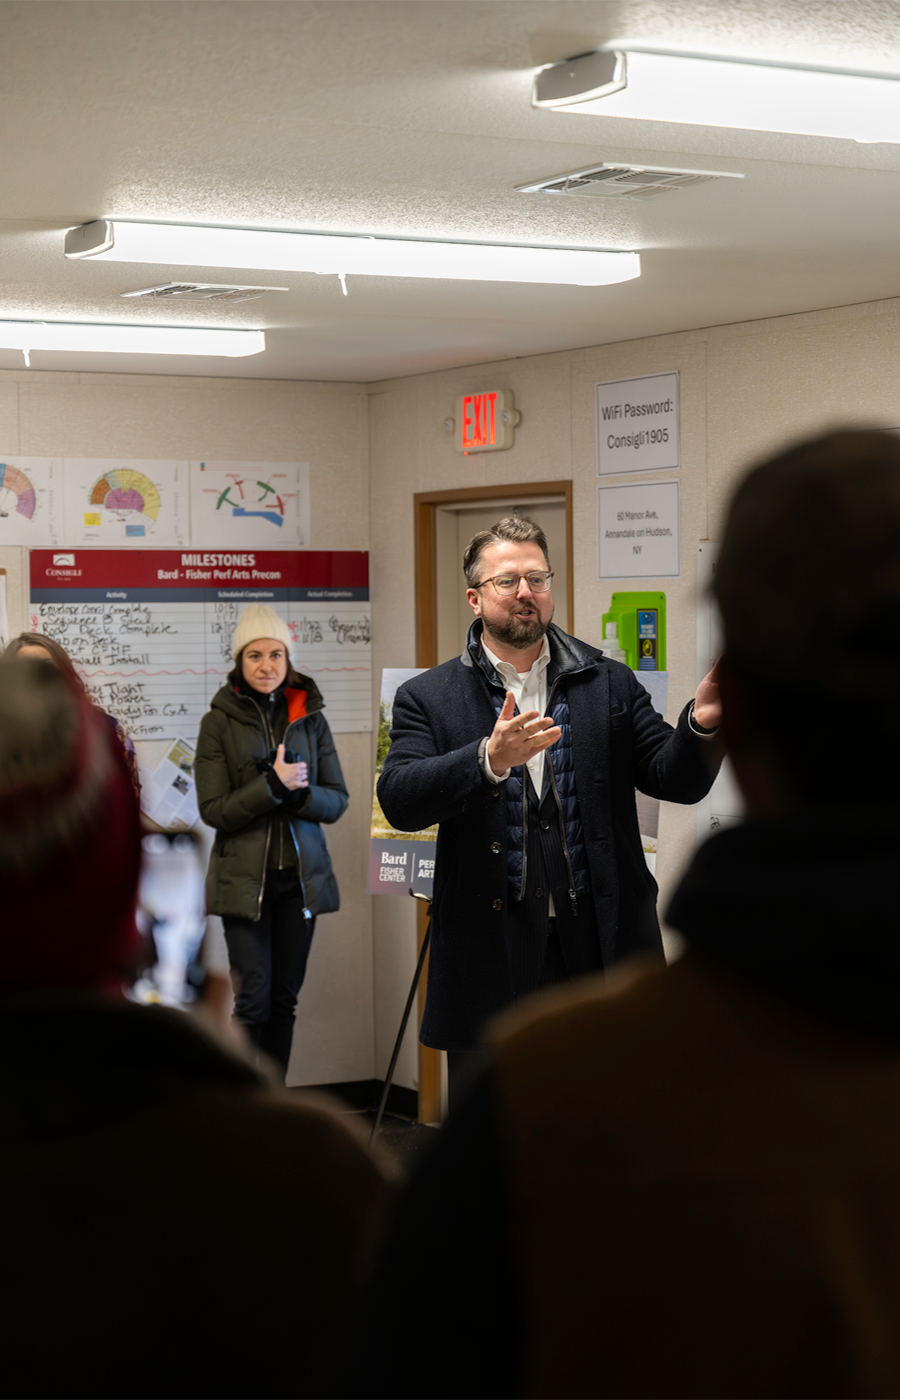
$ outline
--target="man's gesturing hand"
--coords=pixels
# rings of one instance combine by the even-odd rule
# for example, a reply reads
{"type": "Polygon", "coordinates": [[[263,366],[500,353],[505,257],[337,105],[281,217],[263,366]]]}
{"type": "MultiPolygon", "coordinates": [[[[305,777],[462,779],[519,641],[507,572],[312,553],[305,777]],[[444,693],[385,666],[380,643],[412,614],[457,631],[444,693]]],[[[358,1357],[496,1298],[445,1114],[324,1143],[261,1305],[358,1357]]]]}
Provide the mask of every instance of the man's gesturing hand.
{"type": "Polygon", "coordinates": [[[721,723],[722,715],[722,706],[720,692],[720,657],[711,670],[698,685],[695,696],[694,717],[701,728],[712,730],[717,728],[721,723]]]}
{"type": "Polygon", "coordinates": [[[498,776],[510,768],[525,763],[537,753],[552,746],[561,738],[561,729],[553,725],[553,719],[547,716],[542,717],[534,710],[514,716],[515,700],[513,692],[507,691],[501,712],[487,745],[487,756],[492,772],[498,776]]]}

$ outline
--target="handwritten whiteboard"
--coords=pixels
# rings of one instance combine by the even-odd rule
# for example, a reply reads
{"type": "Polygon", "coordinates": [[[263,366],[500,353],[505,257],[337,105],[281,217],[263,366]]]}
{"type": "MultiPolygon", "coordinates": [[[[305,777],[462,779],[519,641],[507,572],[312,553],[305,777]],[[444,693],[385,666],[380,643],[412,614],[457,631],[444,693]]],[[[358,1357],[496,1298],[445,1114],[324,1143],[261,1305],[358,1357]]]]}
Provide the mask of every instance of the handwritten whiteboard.
{"type": "Polygon", "coordinates": [[[367,554],[317,551],[198,554],[172,551],[82,550],[64,554],[32,550],[29,630],[46,634],[64,645],[97,704],[118,718],[134,740],[194,737],[213,696],[232,668],[230,639],[242,608],[251,602],[266,602],[286,621],[295,640],[291,656],[296,669],[314,678],[323,695],[328,722],[335,733],[372,730],[371,639],[367,554]]]}

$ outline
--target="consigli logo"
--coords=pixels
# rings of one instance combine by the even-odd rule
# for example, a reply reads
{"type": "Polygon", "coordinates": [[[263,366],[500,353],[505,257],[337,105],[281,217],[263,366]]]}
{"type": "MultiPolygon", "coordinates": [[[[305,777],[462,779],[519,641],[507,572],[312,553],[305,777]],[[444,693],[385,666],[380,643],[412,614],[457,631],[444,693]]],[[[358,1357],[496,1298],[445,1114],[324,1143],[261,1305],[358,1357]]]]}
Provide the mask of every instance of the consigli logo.
{"type": "Polygon", "coordinates": [[[75,553],[53,553],[53,567],[46,569],[46,576],[51,577],[81,577],[82,570],[75,568],[75,553]]]}

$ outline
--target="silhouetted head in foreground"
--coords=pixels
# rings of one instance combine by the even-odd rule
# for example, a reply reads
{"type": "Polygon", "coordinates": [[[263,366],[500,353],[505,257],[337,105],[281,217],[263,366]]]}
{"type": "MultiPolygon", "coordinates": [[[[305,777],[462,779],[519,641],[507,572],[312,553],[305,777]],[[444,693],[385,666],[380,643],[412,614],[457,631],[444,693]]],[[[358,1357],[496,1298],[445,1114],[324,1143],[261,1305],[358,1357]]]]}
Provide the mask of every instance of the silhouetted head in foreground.
{"type": "Polygon", "coordinates": [[[730,504],[714,588],[724,623],[723,735],[752,811],[761,814],[812,803],[884,799],[900,777],[895,736],[900,714],[900,439],[886,432],[843,430],[798,443],[749,472],[738,487],[730,504]]]}
{"type": "Polygon", "coordinates": [[[134,917],[140,867],[140,828],[137,801],[122,755],[103,721],[79,685],[49,661],[23,659],[0,665],[0,884],[3,916],[0,925],[0,991],[76,987],[114,990],[122,986],[140,945],[134,917]]]}

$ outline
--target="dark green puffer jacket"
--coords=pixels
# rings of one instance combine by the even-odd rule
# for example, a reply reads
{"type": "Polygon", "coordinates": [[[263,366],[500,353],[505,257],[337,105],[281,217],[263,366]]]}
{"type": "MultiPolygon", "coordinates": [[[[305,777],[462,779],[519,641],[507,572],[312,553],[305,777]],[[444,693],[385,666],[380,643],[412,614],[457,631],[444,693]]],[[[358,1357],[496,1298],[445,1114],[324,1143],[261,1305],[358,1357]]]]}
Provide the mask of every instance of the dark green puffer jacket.
{"type": "Polygon", "coordinates": [[[218,691],[200,727],[195,766],[195,774],[201,818],[217,831],[207,878],[207,912],[257,920],[260,914],[271,844],[282,824],[293,840],[306,905],[315,915],[339,908],[338,890],[320,823],[336,822],[348,805],[348,794],[318,688],[308,676],[295,677],[300,687],[286,687],[275,701],[272,720],[248,693],[241,694],[230,682],[218,691]],[[281,741],[308,765],[309,788],[290,793],[264,766],[281,741]]]}

